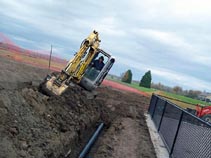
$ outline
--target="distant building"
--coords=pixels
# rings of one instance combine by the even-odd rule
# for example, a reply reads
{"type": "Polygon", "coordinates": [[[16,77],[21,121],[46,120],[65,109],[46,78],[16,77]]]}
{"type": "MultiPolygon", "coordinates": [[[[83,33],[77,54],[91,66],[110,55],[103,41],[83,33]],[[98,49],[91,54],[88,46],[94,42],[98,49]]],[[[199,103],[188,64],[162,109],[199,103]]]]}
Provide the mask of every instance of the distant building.
{"type": "Polygon", "coordinates": [[[209,97],[208,95],[205,99],[206,102],[211,103],[211,94],[209,97]]]}
{"type": "Polygon", "coordinates": [[[199,100],[206,101],[204,102],[211,103],[211,93],[208,93],[204,92],[199,95],[199,100]]]}

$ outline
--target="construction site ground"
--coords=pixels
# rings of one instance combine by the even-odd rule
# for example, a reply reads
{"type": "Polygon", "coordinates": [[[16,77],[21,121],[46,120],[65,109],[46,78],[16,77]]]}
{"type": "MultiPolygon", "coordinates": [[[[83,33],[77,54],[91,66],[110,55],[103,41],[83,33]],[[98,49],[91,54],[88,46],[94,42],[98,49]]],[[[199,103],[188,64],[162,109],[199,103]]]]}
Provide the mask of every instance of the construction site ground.
{"type": "Polygon", "coordinates": [[[71,87],[64,95],[55,97],[49,97],[44,95],[38,91],[39,85],[48,72],[48,70],[43,69],[1,57],[0,60],[0,158],[64,158],[62,157],[76,158],[95,129],[100,122],[104,122],[106,126],[90,152],[88,157],[97,158],[152,158],[156,157],[155,152],[149,134],[145,119],[144,113],[148,107],[150,98],[140,94],[114,89],[106,84],[103,85],[97,89],[97,97],[90,99],[87,92],[78,86],[71,87]]]}

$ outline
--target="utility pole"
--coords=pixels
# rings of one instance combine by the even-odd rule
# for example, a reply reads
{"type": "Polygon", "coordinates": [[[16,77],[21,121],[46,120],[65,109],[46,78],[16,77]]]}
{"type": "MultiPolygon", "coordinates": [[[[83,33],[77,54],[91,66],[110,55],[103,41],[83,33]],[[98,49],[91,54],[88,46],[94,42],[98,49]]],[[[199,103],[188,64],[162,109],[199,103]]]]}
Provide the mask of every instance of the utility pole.
{"type": "Polygon", "coordinates": [[[49,69],[50,71],[51,62],[52,50],[52,46],[51,44],[51,48],[49,60],[49,69]]]}

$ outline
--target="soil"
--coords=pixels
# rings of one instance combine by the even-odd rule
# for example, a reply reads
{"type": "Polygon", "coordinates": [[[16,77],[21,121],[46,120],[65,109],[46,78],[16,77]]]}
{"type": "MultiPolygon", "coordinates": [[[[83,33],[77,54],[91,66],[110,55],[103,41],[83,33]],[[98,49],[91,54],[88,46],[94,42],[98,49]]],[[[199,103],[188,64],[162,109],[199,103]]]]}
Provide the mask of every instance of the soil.
{"type": "Polygon", "coordinates": [[[100,122],[104,122],[106,126],[90,152],[88,157],[97,158],[102,158],[106,157],[115,158],[143,158],[148,157],[152,158],[156,157],[153,146],[150,139],[148,130],[145,119],[144,114],[149,104],[149,98],[140,94],[114,89],[108,86],[103,85],[96,90],[98,94],[96,98],[91,99],[87,96],[87,92],[79,86],[72,87],[61,96],[53,97],[49,97],[39,92],[38,89],[39,85],[48,72],[48,70],[42,69],[29,65],[21,63],[4,58],[0,58],[0,63],[1,67],[0,72],[0,158],[58,158],[63,157],[76,158],[95,129],[100,122]]]}

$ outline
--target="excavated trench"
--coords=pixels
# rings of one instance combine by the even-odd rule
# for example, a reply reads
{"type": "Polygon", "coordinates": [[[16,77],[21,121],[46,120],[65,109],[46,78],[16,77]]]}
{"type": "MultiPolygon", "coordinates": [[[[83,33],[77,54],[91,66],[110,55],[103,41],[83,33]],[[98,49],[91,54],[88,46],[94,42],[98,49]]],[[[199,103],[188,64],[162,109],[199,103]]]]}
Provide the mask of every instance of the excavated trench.
{"type": "Polygon", "coordinates": [[[1,67],[0,72],[0,158],[58,158],[62,157],[75,158],[77,157],[100,122],[105,122],[105,127],[99,138],[91,150],[88,156],[94,158],[108,158],[128,157],[132,158],[145,157],[156,158],[153,146],[151,142],[145,120],[144,113],[149,103],[149,98],[136,94],[127,92],[123,92],[107,87],[99,87],[97,90],[98,94],[95,99],[88,99],[86,91],[77,86],[71,88],[61,96],[57,97],[49,97],[39,92],[38,89],[39,84],[48,72],[45,70],[9,60],[0,58],[1,67]]]}

